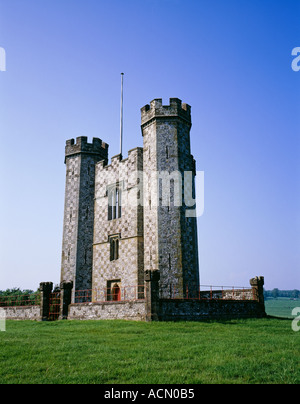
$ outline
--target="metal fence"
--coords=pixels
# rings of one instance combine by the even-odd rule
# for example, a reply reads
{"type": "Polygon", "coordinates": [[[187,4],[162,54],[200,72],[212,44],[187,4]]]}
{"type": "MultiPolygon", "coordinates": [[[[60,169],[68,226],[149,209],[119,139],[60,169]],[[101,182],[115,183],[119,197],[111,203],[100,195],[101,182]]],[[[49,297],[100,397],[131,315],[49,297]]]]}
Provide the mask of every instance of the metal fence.
{"type": "Polygon", "coordinates": [[[39,293],[36,293],[32,294],[28,294],[12,295],[8,295],[6,296],[0,295],[0,307],[20,307],[31,306],[40,305],[40,295],[39,293]]]}
{"type": "MultiPolygon", "coordinates": [[[[196,287],[192,285],[186,285],[183,289],[173,285],[161,285],[159,289],[159,297],[162,299],[173,299],[196,300],[256,300],[254,292],[252,288],[232,286],[221,286],[203,285],[196,287]]],[[[120,287],[116,290],[109,288],[100,289],[78,290],[75,291],[75,303],[85,303],[96,302],[94,303],[142,300],[146,299],[146,290],[143,284],[138,286],[124,286],[120,287]]]]}
{"type": "Polygon", "coordinates": [[[255,297],[253,289],[248,287],[226,286],[221,286],[203,285],[197,286],[191,285],[187,285],[183,288],[180,288],[176,285],[169,285],[160,287],[160,298],[165,299],[206,300],[255,300],[255,297]]]}
{"type": "Polygon", "coordinates": [[[145,290],[144,285],[139,285],[137,286],[121,286],[116,289],[112,288],[97,289],[81,290],[75,290],[75,303],[86,303],[93,302],[97,303],[106,302],[131,301],[138,300],[145,300],[145,290]]]}
{"type": "MultiPolygon", "coordinates": [[[[245,287],[238,287],[203,285],[196,287],[192,285],[186,285],[183,289],[175,285],[160,285],[159,292],[159,298],[164,299],[207,300],[256,300],[254,289],[245,287]]],[[[74,300],[75,304],[92,302],[99,303],[144,300],[146,299],[146,289],[143,284],[136,286],[118,286],[118,288],[112,288],[81,290],[76,290],[74,300]]],[[[40,293],[32,293],[34,294],[12,295],[6,296],[0,295],[0,307],[22,307],[40,305],[41,301],[40,297],[40,293]]],[[[51,319],[55,319],[59,316],[60,308],[60,292],[52,292],[50,296],[50,308],[49,315],[51,319]]]]}
{"type": "Polygon", "coordinates": [[[61,302],[60,291],[56,291],[58,292],[54,292],[50,293],[49,300],[49,312],[48,319],[49,321],[53,321],[58,320],[58,319],[60,315],[60,306],[61,302]]]}

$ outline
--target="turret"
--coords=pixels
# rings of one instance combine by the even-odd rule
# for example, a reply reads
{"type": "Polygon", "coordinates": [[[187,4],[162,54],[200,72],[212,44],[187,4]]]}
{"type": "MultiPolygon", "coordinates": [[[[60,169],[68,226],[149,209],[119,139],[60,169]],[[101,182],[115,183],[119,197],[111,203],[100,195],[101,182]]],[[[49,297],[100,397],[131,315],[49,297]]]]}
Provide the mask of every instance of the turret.
{"type": "Polygon", "coordinates": [[[76,137],[76,144],[73,138],[66,141],[65,154],[66,157],[73,156],[78,154],[83,153],[96,156],[102,160],[106,160],[107,162],[108,156],[108,150],[109,146],[99,138],[93,138],[92,143],[88,143],[88,138],[84,136],[76,137]]]}
{"type": "Polygon", "coordinates": [[[162,99],[155,99],[150,102],[150,105],[148,104],[141,108],[141,116],[142,126],[147,123],[153,119],[164,119],[168,116],[168,119],[177,118],[181,119],[188,123],[191,128],[191,108],[189,104],[183,103],[180,99],[176,98],[170,98],[170,104],[166,106],[162,104],[162,99]]]}
{"type": "Polygon", "coordinates": [[[93,138],[92,143],[88,143],[87,137],[77,137],[76,142],[73,139],[67,140],[65,150],[66,178],[64,218],[62,251],[61,278],[61,282],[73,282],[74,287],[72,301],[74,301],[74,290],[84,290],[92,288],[92,248],[93,244],[94,210],[95,174],[95,167],[96,163],[102,160],[107,164],[108,158],[108,145],[98,138],[93,138]]]}
{"type": "Polygon", "coordinates": [[[191,107],[177,98],[171,98],[168,105],[163,105],[161,99],[155,99],[141,109],[141,126],[144,143],[143,165],[146,178],[144,192],[144,248],[145,254],[144,269],[149,271],[160,270],[160,297],[169,297],[172,289],[172,296],[185,297],[189,288],[197,292],[199,285],[198,252],[197,237],[197,219],[186,214],[187,208],[184,203],[183,196],[185,172],[190,172],[192,180],[191,189],[195,192],[195,162],[191,154],[190,149],[191,107]]]}

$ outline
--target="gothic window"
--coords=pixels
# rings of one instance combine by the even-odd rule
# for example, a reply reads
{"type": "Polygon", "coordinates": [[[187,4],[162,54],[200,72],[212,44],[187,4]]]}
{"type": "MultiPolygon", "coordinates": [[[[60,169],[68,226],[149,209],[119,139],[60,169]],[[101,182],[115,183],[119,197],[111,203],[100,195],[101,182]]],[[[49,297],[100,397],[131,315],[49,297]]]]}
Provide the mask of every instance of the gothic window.
{"type": "Polygon", "coordinates": [[[112,220],[114,219],[121,218],[122,210],[122,203],[121,205],[122,193],[121,188],[119,184],[110,187],[108,191],[108,220],[112,220]]]}
{"type": "Polygon", "coordinates": [[[110,261],[113,261],[118,260],[119,256],[119,235],[115,236],[111,236],[109,237],[110,249],[110,261]]]}

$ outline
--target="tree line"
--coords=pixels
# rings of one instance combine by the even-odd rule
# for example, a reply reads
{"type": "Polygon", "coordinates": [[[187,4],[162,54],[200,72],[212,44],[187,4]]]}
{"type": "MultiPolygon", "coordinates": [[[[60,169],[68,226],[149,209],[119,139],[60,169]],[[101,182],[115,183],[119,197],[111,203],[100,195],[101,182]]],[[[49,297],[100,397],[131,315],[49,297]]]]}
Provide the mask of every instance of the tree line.
{"type": "Polygon", "coordinates": [[[19,288],[11,288],[13,289],[9,289],[3,290],[5,291],[0,290],[0,296],[4,296],[2,297],[9,296],[17,296],[30,295],[34,293],[37,293],[32,290],[26,289],[27,290],[22,290],[19,288]]]}
{"type": "Polygon", "coordinates": [[[27,290],[22,290],[18,288],[15,288],[11,289],[7,289],[4,291],[0,290],[0,307],[19,306],[27,306],[32,305],[39,304],[39,295],[40,297],[39,291],[34,292],[33,290],[25,289],[27,290]]]}
{"type": "Polygon", "coordinates": [[[269,298],[285,298],[296,299],[300,299],[300,291],[296,289],[292,290],[280,290],[277,288],[272,289],[274,290],[264,290],[264,296],[266,299],[269,298]]]}

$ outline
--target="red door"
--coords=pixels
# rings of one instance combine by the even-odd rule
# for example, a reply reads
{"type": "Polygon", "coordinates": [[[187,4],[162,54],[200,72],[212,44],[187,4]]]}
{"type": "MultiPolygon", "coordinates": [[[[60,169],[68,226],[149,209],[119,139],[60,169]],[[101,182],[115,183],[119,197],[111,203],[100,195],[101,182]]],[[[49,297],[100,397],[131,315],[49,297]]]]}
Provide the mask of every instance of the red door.
{"type": "Polygon", "coordinates": [[[120,301],[121,299],[121,290],[118,284],[115,284],[113,287],[112,291],[112,295],[113,301],[120,301]]]}

